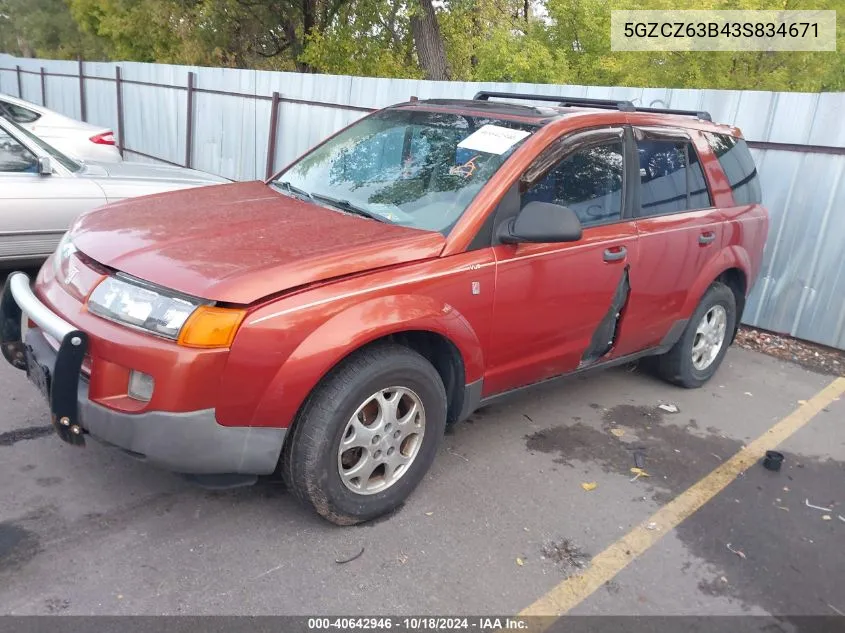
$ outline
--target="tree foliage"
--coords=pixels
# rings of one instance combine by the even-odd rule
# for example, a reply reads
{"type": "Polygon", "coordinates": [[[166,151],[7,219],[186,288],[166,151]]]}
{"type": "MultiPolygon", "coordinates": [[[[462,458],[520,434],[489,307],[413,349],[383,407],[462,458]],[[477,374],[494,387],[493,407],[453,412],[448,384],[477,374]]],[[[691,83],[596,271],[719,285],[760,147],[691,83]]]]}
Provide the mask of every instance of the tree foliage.
{"type": "MultiPolygon", "coordinates": [[[[0,50],[23,56],[140,61],[287,70],[372,76],[601,85],[813,91],[845,91],[845,57],[842,53],[684,52],[611,52],[610,47],[610,13],[612,9],[682,8],[670,0],[398,0],[0,0],[0,50]]],[[[776,6],[762,0],[700,0],[690,8],[735,9],[799,9],[797,0],[778,0],[776,6]]],[[[845,46],[845,0],[817,0],[812,8],[838,10],[838,47],[845,46]]]]}

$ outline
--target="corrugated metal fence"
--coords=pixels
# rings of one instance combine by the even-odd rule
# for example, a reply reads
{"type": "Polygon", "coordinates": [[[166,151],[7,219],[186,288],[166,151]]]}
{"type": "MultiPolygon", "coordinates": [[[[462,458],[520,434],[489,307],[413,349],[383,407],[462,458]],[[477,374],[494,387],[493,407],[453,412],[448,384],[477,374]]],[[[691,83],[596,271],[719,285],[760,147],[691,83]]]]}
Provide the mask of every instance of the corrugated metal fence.
{"type": "Polygon", "coordinates": [[[102,63],[22,59],[0,54],[0,91],[115,130],[127,158],[187,165],[238,180],[256,179],[294,159],[320,140],[371,110],[415,97],[422,98],[468,98],[481,89],[603,98],[630,99],[637,104],[710,111],[714,120],[739,126],[752,146],[761,177],[765,203],[771,212],[772,226],[761,275],[751,295],[744,319],[749,324],[845,350],[845,126],[841,122],[845,106],[845,93],[816,94],[455,82],[370,78],[134,63],[102,63]]]}

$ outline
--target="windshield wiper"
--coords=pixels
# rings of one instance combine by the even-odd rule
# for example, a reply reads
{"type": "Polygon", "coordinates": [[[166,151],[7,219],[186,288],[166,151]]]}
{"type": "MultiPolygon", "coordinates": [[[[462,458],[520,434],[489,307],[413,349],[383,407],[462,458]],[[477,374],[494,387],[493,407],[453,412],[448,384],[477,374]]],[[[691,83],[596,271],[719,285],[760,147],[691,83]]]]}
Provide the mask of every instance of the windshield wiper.
{"type": "Polygon", "coordinates": [[[277,184],[291,193],[301,198],[304,198],[313,202],[315,199],[312,194],[305,190],[292,185],[290,182],[286,181],[278,182],[278,184],[275,180],[273,184],[277,184]]]}
{"type": "Polygon", "coordinates": [[[388,219],[378,214],[374,213],[347,200],[343,199],[337,199],[320,194],[311,194],[311,199],[326,203],[343,211],[385,223],[393,224],[388,219]]]}

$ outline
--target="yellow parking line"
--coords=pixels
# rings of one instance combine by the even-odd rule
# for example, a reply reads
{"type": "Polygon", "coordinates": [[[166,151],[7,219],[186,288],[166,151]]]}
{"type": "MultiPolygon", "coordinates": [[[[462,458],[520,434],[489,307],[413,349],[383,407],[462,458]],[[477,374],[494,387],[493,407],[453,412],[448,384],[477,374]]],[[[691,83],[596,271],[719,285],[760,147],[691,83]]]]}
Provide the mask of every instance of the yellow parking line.
{"type": "MultiPolygon", "coordinates": [[[[728,486],[741,473],[760,460],[767,450],[774,448],[807,424],[823,409],[845,392],[845,378],[837,378],[793,412],[746,446],[732,457],[660,509],[645,521],[593,558],[590,566],[584,573],[566,579],[521,612],[519,616],[556,616],[566,613],[584,600],[657,542],[668,532],[694,513],[728,486]],[[657,524],[658,529],[647,530],[646,526],[651,523],[657,524]]],[[[534,621],[533,631],[546,630],[555,620],[547,617],[534,621]]]]}

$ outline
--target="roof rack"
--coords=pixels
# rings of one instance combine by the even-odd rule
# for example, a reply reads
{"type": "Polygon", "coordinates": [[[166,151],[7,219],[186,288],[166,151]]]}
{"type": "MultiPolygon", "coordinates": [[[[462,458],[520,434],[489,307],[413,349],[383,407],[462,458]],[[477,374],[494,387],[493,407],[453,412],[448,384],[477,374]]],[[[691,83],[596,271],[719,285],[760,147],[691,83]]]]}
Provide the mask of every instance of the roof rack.
{"type": "Polygon", "coordinates": [[[550,95],[518,93],[487,91],[479,91],[472,99],[477,100],[488,100],[492,98],[499,98],[553,102],[560,106],[567,107],[587,107],[616,110],[628,112],[646,112],[679,115],[684,116],[693,116],[703,120],[712,121],[711,115],[705,111],[686,110],[663,108],[640,107],[636,106],[629,100],[599,99],[550,95]]]}

